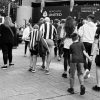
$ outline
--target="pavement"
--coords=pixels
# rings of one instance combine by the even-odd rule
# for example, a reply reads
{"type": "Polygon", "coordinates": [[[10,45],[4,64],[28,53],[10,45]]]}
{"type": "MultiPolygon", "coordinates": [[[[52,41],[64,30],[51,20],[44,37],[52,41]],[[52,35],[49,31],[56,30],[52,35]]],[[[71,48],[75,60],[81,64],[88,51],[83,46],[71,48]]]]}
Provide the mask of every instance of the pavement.
{"type": "MultiPolygon", "coordinates": [[[[62,61],[57,61],[57,59],[56,58],[52,59],[52,61],[50,65],[50,75],[46,75],[44,71],[42,70],[41,69],[41,59],[42,58],[38,57],[37,65],[37,69],[36,73],[34,73],[28,72],[29,66],[29,50],[27,53],[27,57],[24,57],[24,44],[20,44],[17,49],[13,49],[13,62],[15,65],[8,68],[9,69],[3,70],[5,69],[0,69],[0,100],[100,100],[100,92],[96,92],[92,90],[92,87],[96,84],[95,71],[95,64],[92,65],[91,76],[89,79],[85,80],[85,83],[86,91],[85,95],[80,96],[80,87],[78,79],[76,74],[75,79],[76,77],[75,84],[75,94],[72,94],[74,95],[68,93],[67,90],[69,87],[69,76],[65,79],[61,77],[61,75],[63,72],[63,58],[62,61]]],[[[1,50],[0,53],[0,67],[3,65],[2,54],[1,50]]]]}

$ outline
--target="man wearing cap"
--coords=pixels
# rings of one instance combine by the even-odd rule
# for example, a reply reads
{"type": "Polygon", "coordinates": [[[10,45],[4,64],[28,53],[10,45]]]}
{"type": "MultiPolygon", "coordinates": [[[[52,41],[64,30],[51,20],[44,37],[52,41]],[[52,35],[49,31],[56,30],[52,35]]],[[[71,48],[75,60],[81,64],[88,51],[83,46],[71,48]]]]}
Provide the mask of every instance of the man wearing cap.
{"type": "Polygon", "coordinates": [[[43,68],[47,69],[45,70],[47,75],[48,73],[49,75],[49,66],[52,58],[54,54],[54,42],[57,32],[55,27],[53,27],[55,26],[50,23],[50,19],[51,18],[47,17],[43,20],[46,22],[42,24],[40,28],[40,33],[41,33],[43,38],[46,42],[49,49],[49,52],[45,54],[48,54],[46,56],[48,57],[42,57],[43,65],[42,63],[42,68],[43,68]],[[45,63],[46,61],[46,65],[45,67],[45,63]]]}
{"type": "MultiPolygon", "coordinates": [[[[78,31],[79,36],[80,34],[81,39],[84,44],[86,51],[89,55],[91,54],[92,44],[94,42],[94,38],[96,31],[97,28],[94,22],[94,17],[95,19],[94,15],[91,14],[87,16],[87,23],[80,27],[78,31]]],[[[85,70],[84,77],[85,79],[90,77],[90,73],[89,73],[91,69],[91,62],[87,61],[86,60],[84,66],[85,70]]]]}

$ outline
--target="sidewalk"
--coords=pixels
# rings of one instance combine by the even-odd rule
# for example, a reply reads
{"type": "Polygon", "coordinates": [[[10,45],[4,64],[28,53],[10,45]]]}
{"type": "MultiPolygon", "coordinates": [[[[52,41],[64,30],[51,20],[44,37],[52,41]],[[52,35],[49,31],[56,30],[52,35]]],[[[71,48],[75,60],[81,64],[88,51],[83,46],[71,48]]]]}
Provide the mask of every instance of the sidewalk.
{"type": "MultiPolygon", "coordinates": [[[[28,56],[26,57],[23,56],[24,46],[22,43],[18,48],[13,50],[13,62],[16,64],[6,70],[0,69],[0,100],[100,100],[100,92],[96,92],[91,89],[95,84],[96,81],[95,76],[95,66],[93,66],[91,72],[91,78],[85,81],[86,90],[86,94],[82,96],[80,96],[80,91],[79,82],[76,75],[75,88],[75,93],[76,94],[72,95],[67,92],[67,90],[69,86],[69,81],[68,77],[67,79],[62,78],[61,75],[63,71],[63,65],[62,61],[60,62],[55,59],[52,62],[50,66],[50,75],[45,75],[45,72],[40,68],[41,64],[41,60],[42,59],[38,58],[37,68],[37,72],[35,73],[31,73],[27,71],[29,67],[29,58],[28,56]]],[[[0,68],[2,64],[3,65],[2,57],[2,53],[0,50],[0,68]]],[[[29,56],[29,51],[28,54],[29,56]]]]}

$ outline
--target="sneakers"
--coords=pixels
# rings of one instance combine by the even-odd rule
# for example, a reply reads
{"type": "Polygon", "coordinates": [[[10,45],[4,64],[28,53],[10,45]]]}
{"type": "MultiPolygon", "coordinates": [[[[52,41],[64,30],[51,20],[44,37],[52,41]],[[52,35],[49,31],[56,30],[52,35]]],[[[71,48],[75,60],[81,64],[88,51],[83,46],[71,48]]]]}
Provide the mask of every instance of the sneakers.
{"type": "Polygon", "coordinates": [[[96,84],[92,89],[95,91],[99,91],[98,92],[100,91],[100,86],[99,88],[96,84]]]}
{"type": "Polygon", "coordinates": [[[27,70],[30,72],[35,73],[36,71],[37,70],[33,70],[31,67],[27,70]]]}
{"type": "Polygon", "coordinates": [[[45,74],[47,75],[51,74],[49,72],[49,70],[45,70],[45,74]]]}
{"type": "Polygon", "coordinates": [[[81,84],[80,91],[80,95],[84,95],[85,93],[85,87],[82,85],[81,84]]]}
{"type": "Polygon", "coordinates": [[[68,88],[67,92],[71,93],[69,94],[74,94],[74,89],[72,88],[68,88]]]}
{"type": "Polygon", "coordinates": [[[9,66],[13,66],[15,64],[11,63],[10,62],[9,66]]]}
{"type": "Polygon", "coordinates": [[[31,66],[28,70],[30,73],[32,70],[31,66]]]}
{"type": "Polygon", "coordinates": [[[3,69],[7,69],[9,67],[7,66],[2,66],[1,68],[3,69]]]}
{"type": "Polygon", "coordinates": [[[63,78],[67,78],[67,74],[65,73],[63,73],[62,76],[63,78]]]}
{"type": "Polygon", "coordinates": [[[40,67],[43,69],[45,69],[45,66],[43,65],[40,67]]]}
{"type": "Polygon", "coordinates": [[[86,79],[90,77],[90,73],[88,69],[87,68],[84,74],[84,79],[86,79]]]}

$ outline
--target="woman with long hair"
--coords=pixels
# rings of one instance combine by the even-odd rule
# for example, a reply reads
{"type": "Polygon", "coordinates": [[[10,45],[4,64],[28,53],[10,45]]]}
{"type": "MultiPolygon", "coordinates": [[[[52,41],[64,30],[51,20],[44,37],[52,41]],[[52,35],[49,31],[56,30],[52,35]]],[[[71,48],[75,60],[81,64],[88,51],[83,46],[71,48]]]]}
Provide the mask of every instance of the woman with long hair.
{"type": "Polygon", "coordinates": [[[0,34],[1,38],[1,47],[3,55],[4,66],[3,66],[0,68],[6,69],[8,66],[7,62],[8,63],[7,61],[9,60],[9,66],[14,65],[12,62],[12,50],[14,42],[14,34],[12,30],[13,26],[14,28],[14,23],[13,25],[11,18],[8,16],[6,16],[4,22],[4,24],[1,24],[0,28],[0,32],[1,36],[0,34]]]}
{"type": "Polygon", "coordinates": [[[69,49],[71,44],[73,43],[71,38],[71,34],[75,31],[76,27],[76,21],[70,16],[69,15],[66,19],[65,25],[65,29],[66,35],[64,41],[64,49],[63,47],[64,56],[63,54],[64,60],[64,71],[62,75],[62,77],[67,78],[67,66],[69,65],[70,67],[70,53],[69,49]]]}

